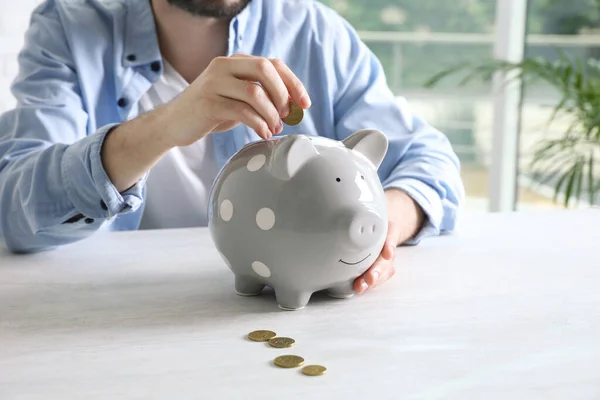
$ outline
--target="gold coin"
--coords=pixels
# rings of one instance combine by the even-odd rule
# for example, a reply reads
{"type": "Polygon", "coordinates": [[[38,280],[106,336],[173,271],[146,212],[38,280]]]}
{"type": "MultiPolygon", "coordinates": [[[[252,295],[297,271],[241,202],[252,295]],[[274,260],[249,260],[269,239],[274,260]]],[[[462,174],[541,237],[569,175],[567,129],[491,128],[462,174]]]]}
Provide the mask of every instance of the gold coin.
{"type": "Polygon", "coordinates": [[[307,366],[306,366],[301,370],[303,374],[310,376],[318,376],[323,375],[325,374],[327,370],[324,366],[316,365],[309,365],[307,366]]]}
{"type": "Polygon", "coordinates": [[[287,348],[291,347],[295,344],[295,340],[291,338],[285,337],[274,337],[268,341],[269,345],[276,348],[287,348]]]}
{"type": "Polygon", "coordinates": [[[290,111],[287,117],[282,119],[284,123],[291,126],[299,124],[303,119],[304,113],[303,109],[296,104],[294,103],[296,102],[291,101],[290,104],[290,111]]]}
{"type": "Polygon", "coordinates": [[[251,332],[248,334],[248,338],[253,341],[259,342],[263,342],[268,341],[276,336],[276,333],[272,331],[268,330],[258,330],[251,332]]]}
{"type": "Polygon", "coordinates": [[[274,361],[275,365],[276,365],[282,368],[292,368],[297,367],[303,365],[304,361],[304,358],[294,355],[283,355],[275,358],[274,361]]]}

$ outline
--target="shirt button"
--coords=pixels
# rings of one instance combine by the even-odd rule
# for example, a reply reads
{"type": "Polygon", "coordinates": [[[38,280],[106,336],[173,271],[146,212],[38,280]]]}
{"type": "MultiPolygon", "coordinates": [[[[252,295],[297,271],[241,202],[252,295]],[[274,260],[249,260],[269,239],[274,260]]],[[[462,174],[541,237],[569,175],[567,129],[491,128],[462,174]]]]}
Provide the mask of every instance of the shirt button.
{"type": "Polygon", "coordinates": [[[83,221],[87,224],[91,224],[95,222],[94,219],[90,218],[87,218],[83,221]]]}
{"type": "Polygon", "coordinates": [[[102,209],[106,211],[107,210],[108,210],[106,203],[102,200],[100,203],[102,209]]]}
{"type": "Polygon", "coordinates": [[[160,62],[153,62],[151,65],[151,70],[154,72],[159,72],[161,68],[161,66],[160,62]]]}
{"type": "Polygon", "coordinates": [[[131,54],[127,56],[127,60],[131,62],[137,61],[136,60],[136,56],[133,54],[131,54]]]}
{"type": "Polygon", "coordinates": [[[124,98],[120,98],[118,101],[118,106],[121,107],[121,108],[126,106],[127,104],[127,100],[124,98]]]}

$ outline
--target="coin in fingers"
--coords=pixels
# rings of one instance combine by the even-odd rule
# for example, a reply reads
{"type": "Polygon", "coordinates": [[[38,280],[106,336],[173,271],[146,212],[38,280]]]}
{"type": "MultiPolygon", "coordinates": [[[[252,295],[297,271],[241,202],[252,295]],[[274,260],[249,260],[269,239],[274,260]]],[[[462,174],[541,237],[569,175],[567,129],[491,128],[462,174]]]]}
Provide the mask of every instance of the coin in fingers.
{"type": "Polygon", "coordinates": [[[299,124],[303,119],[304,115],[304,110],[293,101],[290,101],[290,106],[289,104],[290,110],[288,116],[282,119],[285,124],[290,126],[294,126],[299,124]]]}

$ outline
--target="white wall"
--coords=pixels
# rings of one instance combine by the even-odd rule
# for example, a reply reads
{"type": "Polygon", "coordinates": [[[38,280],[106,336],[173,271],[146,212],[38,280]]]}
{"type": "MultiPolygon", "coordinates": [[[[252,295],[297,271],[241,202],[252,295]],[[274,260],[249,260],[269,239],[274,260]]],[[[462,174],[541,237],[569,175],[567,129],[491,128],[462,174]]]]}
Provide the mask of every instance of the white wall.
{"type": "Polygon", "coordinates": [[[36,6],[41,3],[41,0],[0,0],[0,114],[14,105],[14,99],[11,95],[9,89],[11,83],[18,71],[16,57],[23,44],[24,34],[28,26],[31,13],[36,6]]]}

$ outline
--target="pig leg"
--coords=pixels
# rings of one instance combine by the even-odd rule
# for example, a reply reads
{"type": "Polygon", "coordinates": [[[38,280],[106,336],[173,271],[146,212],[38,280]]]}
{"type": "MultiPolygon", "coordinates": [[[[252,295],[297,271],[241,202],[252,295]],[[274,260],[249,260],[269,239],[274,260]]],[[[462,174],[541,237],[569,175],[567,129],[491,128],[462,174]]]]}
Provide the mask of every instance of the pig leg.
{"type": "Polygon", "coordinates": [[[280,290],[275,290],[276,299],[278,303],[279,308],[288,311],[298,310],[304,308],[308,303],[311,297],[312,293],[310,292],[304,292],[296,290],[291,290],[283,288],[278,289],[280,290]]]}
{"type": "Polygon", "coordinates": [[[355,293],[353,286],[353,281],[352,281],[341,284],[339,284],[328,289],[327,293],[330,297],[342,299],[348,298],[352,297],[355,293]]]}
{"type": "Polygon", "coordinates": [[[263,289],[265,285],[257,280],[253,278],[245,276],[235,276],[235,289],[238,295],[245,296],[254,296],[260,294],[263,289]]]}

